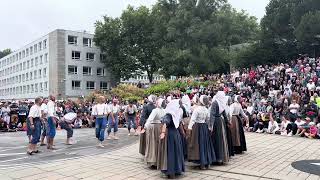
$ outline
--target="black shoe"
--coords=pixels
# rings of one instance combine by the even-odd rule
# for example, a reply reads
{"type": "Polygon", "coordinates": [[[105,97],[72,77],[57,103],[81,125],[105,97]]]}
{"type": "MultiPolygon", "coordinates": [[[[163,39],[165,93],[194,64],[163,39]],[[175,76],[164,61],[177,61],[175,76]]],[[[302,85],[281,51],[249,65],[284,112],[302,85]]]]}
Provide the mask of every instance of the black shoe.
{"type": "Polygon", "coordinates": [[[28,150],[27,154],[29,155],[33,155],[33,152],[29,152],[28,150]]]}

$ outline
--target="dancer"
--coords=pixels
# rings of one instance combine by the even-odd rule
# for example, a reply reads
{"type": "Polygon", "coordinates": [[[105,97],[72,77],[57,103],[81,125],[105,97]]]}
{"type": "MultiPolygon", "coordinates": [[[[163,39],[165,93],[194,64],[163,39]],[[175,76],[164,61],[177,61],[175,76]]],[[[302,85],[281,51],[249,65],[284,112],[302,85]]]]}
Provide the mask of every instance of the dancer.
{"type": "Polygon", "coordinates": [[[38,153],[41,151],[37,150],[37,144],[40,140],[41,130],[41,120],[40,122],[41,111],[40,107],[42,100],[41,98],[37,98],[35,99],[35,103],[30,109],[29,116],[28,118],[30,123],[30,127],[32,132],[31,138],[32,137],[31,141],[28,146],[27,154],[31,155],[34,153],[38,153]]]}
{"type": "Polygon", "coordinates": [[[191,119],[190,124],[189,124],[187,133],[190,140],[188,144],[188,160],[192,162],[196,163],[200,165],[200,169],[208,169],[210,165],[216,161],[215,153],[214,149],[210,135],[207,122],[209,121],[209,112],[207,108],[205,107],[207,106],[209,102],[209,98],[205,95],[201,95],[200,98],[200,104],[194,111],[191,117],[191,119]]]}
{"type": "Polygon", "coordinates": [[[118,101],[117,99],[113,99],[113,101],[112,105],[109,106],[109,113],[110,111],[108,122],[108,128],[107,132],[108,134],[108,138],[106,139],[110,140],[113,139],[118,140],[119,138],[117,137],[118,125],[118,117],[120,110],[120,106],[118,105],[118,101]],[[113,131],[114,135],[112,137],[110,134],[113,127],[113,131]]]}
{"type": "Polygon", "coordinates": [[[97,104],[93,106],[92,111],[92,117],[93,115],[96,119],[95,123],[96,131],[96,137],[98,140],[99,141],[98,146],[100,147],[104,147],[103,143],[105,135],[105,131],[107,122],[106,117],[108,114],[108,110],[107,105],[103,102],[105,102],[105,98],[102,96],[100,96],[97,100],[97,104]]]}
{"type": "Polygon", "coordinates": [[[49,101],[47,105],[48,111],[47,129],[47,149],[54,150],[56,150],[57,149],[53,147],[54,142],[54,138],[56,134],[56,122],[57,124],[56,112],[55,97],[52,95],[49,96],[49,101]]]}
{"type": "Polygon", "coordinates": [[[144,128],[146,121],[149,117],[150,113],[151,115],[152,110],[156,108],[154,104],[156,100],[156,96],[152,95],[151,94],[148,98],[148,104],[144,106],[142,111],[139,123],[141,130],[140,138],[139,153],[144,156],[145,156],[146,141],[146,137],[144,128]]]}
{"type": "Polygon", "coordinates": [[[230,126],[232,141],[232,145],[234,150],[236,154],[241,154],[242,152],[247,150],[246,146],[246,142],[244,133],[242,119],[241,121],[240,115],[246,119],[247,119],[247,117],[244,112],[240,103],[240,96],[236,95],[234,99],[234,103],[230,105],[230,112],[231,126],[230,126]]]}
{"type": "MultiPolygon", "coordinates": [[[[42,131],[40,143],[40,146],[44,146],[47,145],[44,141],[47,135],[46,136],[47,132],[47,128],[48,122],[47,124],[48,113],[48,109],[47,102],[48,104],[48,99],[43,99],[43,101],[40,108],[41,108],[41,119],[42,131]]],[[[47,142],[48,144],[48,140],[47,138],[47,142]]]]}
{"type": "Polygon", "coordinates": [[[181,136],[178,129],[180,125],[180,121],[182,117],[182,110],[180,107],[180,103],[178,99],[175,99],[170,102],[165,109],[166,115],[163,117],[162,122],[163,125],[160,137],[160,149],[158,154],[157,167],[159,169],[166,175],[170,178],[173,178],[178,175],[185,171],[184,157],[181,136]]]}
{"type": "Polygon", "coordinates": [[[229,160],[229,153],[227,137],[226,122],[228,122],[228,119],[225,111],[228,107],[227,108],[228,97],[226,96],[225,95],[224,91],[218,91],[216,95],[214,96],[212,105],[211,106],[210,115],[209,128],[211,132],[212,138],[213,143],[216,157],[216,161],[218,165],[222,165],[223,163],[227,163],[229,160]]]}
{"type": "Polygon", "coordinates": [[[131,131],[130,133],[131,128],[133,128],[135,132],[134,135],[137,136],[138,134],[136,130],[137,130],[136,123],[135,118],[136,120],[136,116],[138,109],[137,111],[137,106],[132,103],[134,102],[130,101],[129,100],[129,105],[126,107],[125,114],[127,121],[128,125],[128,129],[129,133],[128,136],[131,136],[131,131]]]}
{"type": "Polygon", "coordinates": [[[150,115],[145,124],[146,144],[145,156],[145,160],[147,163],[147,165],[154,169],[157,165],[157,161],[159,146],[159,140],[161,129],[161,119],[165,114],[165,109],[164,111],[165,103],[164,99],[160,98],[159,98],[156,103],[156,108],[152,110],[151,114],[150,115]]]}
{"type": "Polygon", "coordinates": [[[73,136],[73,122],[78,118],[80,118],[81,114],[81,112],[73,113],[74,112],[70,112],[68,113],[61,118],[59,122],[61,129],[65,129],[67,132],[67,136],[66,145],[72,145],[73,143],[71,139],[73,136]]]}

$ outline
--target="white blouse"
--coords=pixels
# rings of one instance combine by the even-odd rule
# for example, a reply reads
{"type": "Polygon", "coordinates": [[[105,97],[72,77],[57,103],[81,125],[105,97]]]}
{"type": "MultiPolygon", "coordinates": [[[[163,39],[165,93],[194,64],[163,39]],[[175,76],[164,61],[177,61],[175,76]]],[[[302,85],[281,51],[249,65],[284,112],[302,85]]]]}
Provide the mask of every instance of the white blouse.
{"type": "Polygon", "coordinates": [[[166,114],[164,109],[160,108],[156,108],[154,109],[153,109],[147,120],[145,124],[145,127],[148,128],[148,126],[152,123],[158,123],[160,124],[161,123],[160,119],[161,121],[161,118],[165,116],[165,114],[166,114]]]}
{"type": "Polygon", "coordinates": [[[195,108],[192,114],[190,122],[188,126],[188,129],[192,130],[193,125],[196,123],[206,123],[209,119],[209,110],[204,106],[199,106],[195,108]]]}

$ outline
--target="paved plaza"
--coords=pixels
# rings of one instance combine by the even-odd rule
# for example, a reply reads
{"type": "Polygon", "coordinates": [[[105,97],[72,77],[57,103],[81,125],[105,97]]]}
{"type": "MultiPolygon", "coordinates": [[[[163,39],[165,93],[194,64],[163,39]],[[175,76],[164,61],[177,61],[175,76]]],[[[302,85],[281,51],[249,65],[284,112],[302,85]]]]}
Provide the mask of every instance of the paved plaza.
{"type": "MultiPolygon", "coordinates": [[[[115,142],[106,141],[106,148],[100,148],[95,147],[96,142],[93,136],[95,129],[83,129],[76,130],[75,134],[77,141],[76,145],[66,147],[62,142],[65,135],[65,131],[59,131],[58,134],[57,146],[58,150],[53,152],[43,151],[41,154],[30,157],[23,152],[24,134],[20,133],[6,134],[0,134],[0,179],[21,179],[25,180],[34,179],[113,179],[123,179],[138,180],[146,179],[151,180],[165,178],[159,171],[149,169],[143,161],[142,157],[138,152],[138,137],[128,137],[125,129],[121,129],[120,140],[115,142]],[[14,141],[5,146],[4,140],[14,139],[14,141]],[[14,138],[7,138],[10,136],[14,138]]],[[[320,159],[320,141],[294,137],[286,137],[275,135],[271,135],[251,133],[246,133],[248,150],[245,154],[234,157],[228,165],[211,167],[210,170],[200,171],[191,164],[187,163],[186,173],[178,179],[190,179],[194,180],[201,179],[243,179],[247,180],[254,179],[287,179],[294,180],[298,179],[319,180],[320,176],[303,172],[293,168],[292,163],[302,160],[311,160],[320,159]]],[[[320,167],[316,162],[313,168],[320,167]]]]}

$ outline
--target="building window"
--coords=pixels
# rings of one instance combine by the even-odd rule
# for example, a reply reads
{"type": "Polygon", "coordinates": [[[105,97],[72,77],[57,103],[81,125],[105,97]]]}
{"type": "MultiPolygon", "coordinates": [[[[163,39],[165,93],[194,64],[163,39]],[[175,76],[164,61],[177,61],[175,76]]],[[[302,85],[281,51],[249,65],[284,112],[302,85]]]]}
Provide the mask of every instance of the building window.
{"type": "Polygon", "coordinates": [[[35,86],[35,92],[38,92],[38,83],[36,83],[35,86]]]}
{"type": "Polygon", "coordinates": [[[33,47],[30,47],[30,55],[34,54],[33,53],[33,47]]]}
{"type": "Polygon", "coordinates": [[[42,49],[42,42],[39,42],[38,47],[39,45],[39,51],[43,50],[42,49]]]}
{"type": "Polygon", "coordinates": [[[43,85],[42,81],[39,85],[40,91],[41,93],[43,90],[43,85]]]}
{"type": "Polygon", "coordinates": [[[94,53],[87,53],[86,56],[86,60],[89,61],[94,61],[95,55],[94,53]]]}
{"type": "Polygon", "coordinates": [[[46,53],[44,58],[44,62],[47,63],[48,61],[48,54],[46,53]]]}
{"type": "Polygon", "coordinates": [[[40,66],[43,62],[43,55],[41,55],[40,58],[40,66]]]}
{"type": "Polygon", "coordinates": [[[73,90],[77,90],[81,89],[81,81],[72,81],[72,88],[73,90]]]}
{"type": "Polygon", "coordinates": [[[26,55],[28,58],[29,54],[29,49],[26,49],[26,55]]]}
{"type": "Polygon", "coordinates": [[[100,82],[100,90],[107,90],[108,88],[108,83],[106,82],[100,82]]]}
{"type": "MultiPolygon", "coordinates": [[[[22,53],[22,58],[25,58],[25,50],[23,50],[22,53]]],[[[13,61],[12,57],[11,60],[12,61],[13,61]]]]}
{"type": "Polygon", "coordinates": [[[25,74],[22,74],[22,82],[26,81],[25,80],[25,74]]]}
{"type": "Polygon", "coordinates": [[[97,76],[103,76],[103,69],[101,68],[97,68],[97,76]]]}
{"type": "Polygon", "coordinates": [[[80,60],[80,52],[78,51],[72,51],[72,59],[79,60],[80,60]]]}
{"type": "Polygon", "coordinates": [[[30,74],[26,73],[25,75],[26,79],[27,82],[29,80],[29,76],[28,75],[30,74]]]}
{"type": "Polygon", "coordinates": [[[26,68],[26,62],[23,62],[23,70],[27,69],[26,68]]]}
{"type": "Polygon", "coordinates": [[[38,78],[37,77],[37,71],[35,70],[33,74],[34,75],[34,79],[38,78]]]}
{"type": "Polygon", "coordinates": [[[40,79],[42,76],[42,69],[39,69],[39,75],[38,73],[40,79]]]}
{"type": "Polygon", "coordinates": [[[44,68],[43,71],[43,77],[46,77],[47,75],[47,68],[44,68]]]}
{"type": "Polygon", "coordinates": [[[34,91],[34,85],[32,83],[31,88],[31,93],[35,92],[34,91]]]}
{"type": "Polygon", "coordinates": [[[78,74],[77,71],[77,66],[69,65],[68,66],[68,74],[78,74]]]}
{"type": "Polygon", "coordinates": [[[34,53],[37,53],[37,44],[35,44],[34,47],[34,53]]]}
{"type": "Polygon", "coordinates": [[[46,38],[43,42],[43,48],[46,49],[47,47],[47,42],[46,38]]]}
{"type": "Polygon", "coordinates": [[[75,36],[70,36],[69,34],[68,39],[68,44],[77,45],[77,37],[75,36]]]}
{"type": "Polygon", "coordinates": [[[100,62],[102,62],[106,61],[106,55],[104,54],[100,54],[100,62]]]}
{"type": "MultiPolygon", "coordinates": [[[[27,85],[27,93],[30,93],[30,85],[27,85]]],[[[23,87],[20,87],[20,93],[22,88],[23,87]]]]}
{"type": "Polygon", "coordinates": [[[35,57],[35,66],[38,66],[38,57],[35,57]]]}
{"type": "Polygon", "coordinates": [[[83,38],[83,45],[87,47],[92,47],[92,39],[88,38],[83,38]]]}
{"type": "Polygon", "coordinates": [[[95,89],[95,82],[93,81],[87,81],[86,85],[86,89],[90,90],[95,89]]]}
{"type": "Polygon", "coordinates": [[[45,82],[44,85],[44,90],[47,91],[48,89],[48,82],[45,82]]]}
{"type": "Polygon", "coordinates": [[[27,64],[27,69],[31,68],[30,67],[30,61],[28,59],[27,64]]]}
{"type": "Polygon", "coordinates": [[[84,66],[83,69],[83,75],[92,75],[92,71],[90,70],[92,70],[91,67],[88,67],[84,66]]]}
{"type": "Polygon", "coordinates": [[[35,66],[34,65],[34,59],[31,59],[31,67],[35,66]]]}
{"type": "MultiPolygon", "coordinates": [[[[19,60],[21,60],[22,56],[21,52],[19,52],[19,60]]],[[[7,59],[8,63],[6,64],[9,64],[9,59],[7,59]]]]}
{"type": "Polygon", "coordinates": [[[30,80],[34,79],[33,78],[33,74],[34,73],[30,72],[30,80]]]}

